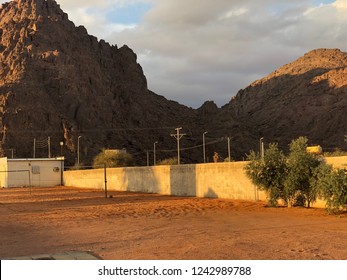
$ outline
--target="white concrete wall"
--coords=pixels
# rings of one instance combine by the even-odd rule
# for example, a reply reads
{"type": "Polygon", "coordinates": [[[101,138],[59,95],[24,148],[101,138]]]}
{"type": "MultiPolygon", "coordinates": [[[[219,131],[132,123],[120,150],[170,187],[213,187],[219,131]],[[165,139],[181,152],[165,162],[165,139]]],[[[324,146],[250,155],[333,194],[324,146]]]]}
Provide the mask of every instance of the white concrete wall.
{"type": "MultiPolygon", "coordinates": [[[[217,163],[190,165],[163,166],[147,167],[113,168],[107,170],[107,182],[108,190],[129,191],[138,192],[155,193],[167,195],[204,197],[214,197],[230,199],[257,200],[266,201],[266,193],[257,189],[246,176],[244,168],[247,162],[231,162],[229,163],[217,163]]],[[[72,171],[64,172],[64,185],[82,188],[99,189],[104,189],[104,169],[98,169],[96,170],[72,171]]],[[[335,167],[346,167],[347,157],[339,157],[335,158],[327,158],[327,162],[335,167]]],[[[319,201],[313,205],[319,207],[324,207],[325,203],[323,201],[319,201]]]]}
{"type": "Polygon", "coordinates": [[[347,156],[341,156],[339,157],[329,157],[325,158],[327,163],[332,165],[336,168],[343,168],[347,169],[347,156]]]}
{"type": "Polygon", "coordinates": [[[215,197],[232,199],[255,200],[265,200],[266,196],[265,192],[256,190],[258,189],[256,188],[247,177],[244,169],[247,163],[248,162],[233,162],[229,163],[202,164],[196,166],[196,180],[197,192],[196,196],[201,197],[215,197]]]}
{"type": "MultiPolygon", "coordinates": [[[[266,198],[265,192],[257,191],[255,186],[247,178],[244,170],[245,162],[233,162],[229,163],[218,163],[191,165],[143,167],[117,168],[111,168],[107,169],[107,190],[130,191],[136,192],[157,193],[167,195],[186,196],[227,198],[253,200],[266,198]]],[[[98,169],[94,170],[74,171],[64,171],[64,185],[83,188],[100,189],[104,189],[104,169],[98,169]]]]}
{"type": "Polygon", "coordinates": [[[3,188],[7,188],[8,186],[8,181],[7,164],[7,158],[0,158],[0,187],[3,188]]]}

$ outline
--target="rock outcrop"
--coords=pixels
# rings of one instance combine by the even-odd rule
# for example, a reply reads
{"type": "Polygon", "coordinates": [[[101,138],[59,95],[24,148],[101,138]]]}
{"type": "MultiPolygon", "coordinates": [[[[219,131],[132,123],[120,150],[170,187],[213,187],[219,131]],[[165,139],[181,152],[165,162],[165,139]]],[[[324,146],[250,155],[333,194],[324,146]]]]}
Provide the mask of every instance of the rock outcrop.
{"type": "MultiPolygon", "coordinates": [[[[76,27],[54,0],[20,0],[3,4],[0,9],[0,129],[2,130],[1,143],[3,154],[9,154],[8,151],[14,149],[17,157],[33,157],[33,145],[34,137],[40,143],[46,143],[49,136],[51,140],[51,155],[60,155],[59,141],[64,141],[63,154],[69,159],[68,164],[73,164],[76,156],[77,137],[81,135],[82,158],[84,162],[89,164],[92,158],[103,148],[126,148],[134,154],[141,153],[141,160],[145,162],[146,150],[150,150],[155,141],[162,140],[163,128],[168,136],[175,126],[186,125],[193,122],[195,112],[191,109],[150,92],[147,88],[147,82],[141,67],[137,62],[136,54],[127,46],[119,48],[89,35],[83,26],[76,27]]],[[[47,147],[36,148],[36,156],[48,156],[47,147]]],[[[163,144],[163,148],[169,148],[168,144],[163,144]]]]}
{"type": "Polygon", "coordinates": [[[245,89],[240,91],[223,109],[223,113],[247,125],[254,139],[249,144],[257,149],[257,139],[264,136],[267,142],[279,142],[283,148],[287,148],[291,140],[300,136],[307,136],[311,144],[319,144],[327,151],[337,147],[345,148],[344,136],[347,132],[347,54],[337,49],[318,49],[312,51],[295,61],[282,67],[261,80],[256,81],[245,89]]]}
{"type": "Polygon", "coordinates": [[[66,165],[74,165],[77,155],[77,143],[80,135],[81,162],[89,166],[92,159],[102,148],[127,149],[134,157],[137,164],[147,164],[147,151],[151,162],[153,145],[157,141],[158,160],[176,155],[176,140],[172,135],[177,127],[182,127],[185,134],[181,141],[182,152],[181,156],[183,163],[202,162],[202,135],[205,131],[207,156],[211,161],[214,150],[226,159],[228,155],[227,138],[231,139],[231,156],[236,159],[242,159],[251,149],[258,150],[260,136],[268,143],[277,141],[282,148],[287,148],[291,140],[300,136],[307,136],[312,144],[319,144],[326,150],[337,147],[346,148],[344,137],[347,132],[347,54],[338,50],[319,49],[312,51],[295,61],[282,67],[261,80],[256,81],[238,93],[228,104],[219,109],[211,100],[196,110],[178,104],[152,92],[147,87],[146,78],[134,52],[127,45],[119,48],[88,34],[83,26],[76,27],[54,0],[18,0],[3,4],[0,8],[0,153],[7,156],[30,157],[34,156],[34,140],[35,138],[35,157],[57,156],[62,153],[67,159],[66,165]]]}

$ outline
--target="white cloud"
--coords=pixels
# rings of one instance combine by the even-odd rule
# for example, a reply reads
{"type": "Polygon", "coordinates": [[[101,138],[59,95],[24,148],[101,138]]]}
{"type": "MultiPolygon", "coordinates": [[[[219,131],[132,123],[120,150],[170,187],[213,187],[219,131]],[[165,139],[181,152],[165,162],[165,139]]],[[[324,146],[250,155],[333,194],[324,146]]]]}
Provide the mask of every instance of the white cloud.
{"type": "Polygon", "coordinates": [[[227,103],[238,90],[245,87],[255,80],[262,77],[313,49],[323,47],[344,49],[347,44],[347,26],[346,19],[347,0],[330,1],[326,0],[294,0],[290,1],[278,0],[216,0],[212,1],[190,0],[103,0],[96,1],[85,0],[60,0],[61,7],[67,12],[76,25],[85,25],[89,33],[119,46],[127,43],[138,55],[138,60],[143,67],[150,89],[168,98],[193,107],[200,106],[204,101],[213,99],[220,105],[227,103]],[[111,19],[108,13],[112,9],[130,4],[151,3],[152,7],[138,22],[126,24],[111,19]]]}
{"type": "Polygon", "coordinates": [[[334,1],[336,2],[331,5],[335,7],[338,9],[347,9],[347,1],[345,0],[336,0],[338,1],[334,1]]]}
{"type": "Polygon", "coordinates": [[[153,90],[161,92],[172,99],[178,99],[182,103],[198,107],[204,100],[215,99],[219,105],[223,105],[241,88],[245,87],[256,79],[264,76],[281,66],[299,57],[309,50],[322,47],[339,48],[343,49],[347,42],[346,34],[345,7],[347,1],[338,1],[332,4],[317,5],[313,6],[311,1],[227,1],[212,1],[196,9],[199,1],[175,1],[164,1],[146,16],[141,28],[117,35],[116,39],[127,41],[138,53],[145,49],[151,50],[151,61],[156,60],[156,67],[148,60],[142,63],[153,90]],[[165,87],[165,81],[170,82],[170,86],[165,87]],[[160,70],[160,77],[155,75],[160,70]],[[151,81],[151,77],[158,78],[151,81]],[[182,9],[186,10],[182,15],[182,9]]]}
{"type": "Polygon", "coordinates": [[[88,33],[93,35],[101,39],[107,39],[112,32],[121,32],[128,29],[132,29],[136,27],[136,23],[127,23],[117,22],[117,18],[112,19],[108,14],[113,10],[115,10],[129,6],[144,3],[151,3],[151,0],[100,0],[96,1],[90,0],[76,0],[72,1],[68,0],[60,0],[58,2],[63,10],[68,13],[70,19],[77,25],[83,25],[88,29],[88,33]]]}

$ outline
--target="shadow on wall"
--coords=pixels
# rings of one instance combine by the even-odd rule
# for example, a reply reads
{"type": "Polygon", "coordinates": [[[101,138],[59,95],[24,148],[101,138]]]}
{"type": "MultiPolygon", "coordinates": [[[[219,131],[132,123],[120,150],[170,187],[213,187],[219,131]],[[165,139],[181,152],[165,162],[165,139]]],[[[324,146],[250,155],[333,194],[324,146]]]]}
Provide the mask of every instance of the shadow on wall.
{"type": "Polygon", "coordinates": [[[218,194],[212,189],[210,187],[208,190],[204,195],[204,197],[211,198],[219,198],[218,194]]]}
{"type": "Polygon", "coordinates": [[[177,165],[171,166],[165,165],[167,166],[143,167],[124,168],[122,176],[115,181],[121,182],[120,189],[132,192],[137,192],[137,191],[149,193],[154,193],[177,196],[191,196],[195,197],[197,193],[196,188],[196,165],[177,165]]]}
{"type": "Polygon", "coordinates": [[[133,192],[157,193],[163,194],[170,195],[170,188],[169,175],[168,177],[170,171],[169,166],[158,166],[154,167],[148,167],[144,168],[142,167],[138,167],[124,168],[123,173],[119,181],[122,185],[118,187],[122,190],[133,192]]]}
{"type": "Polygon", "coordinates": [[[175,166],[170,166],[170,193],[171,195],[180,196],[190,196],[195,197],[197,194],[196,168],[196,165],[173,165],[175,166]]]}

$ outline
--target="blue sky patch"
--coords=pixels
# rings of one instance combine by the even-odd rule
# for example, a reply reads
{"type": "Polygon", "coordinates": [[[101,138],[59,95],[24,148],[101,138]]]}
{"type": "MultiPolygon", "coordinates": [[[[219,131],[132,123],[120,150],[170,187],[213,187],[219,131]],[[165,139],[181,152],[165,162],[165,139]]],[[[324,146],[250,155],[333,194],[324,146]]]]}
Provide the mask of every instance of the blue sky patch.
{"type": "Polygon", "coordinates": [[[126,24],[135,24],[141,21],[141,20],[145,13],[149,11],[153,6],[151,4],[147,3],[139,3],[137,4],[132,4],[126,5],[122,7],[115,7],[107,12],[106,17],[107,21],[109,21],[113,23],[126,24]]]}
{"type": "Polygon", "coordinates": [[[335,2],[335,0],[314,0],[314,2],[316,5],[323,4],[329,4],[335,2]]]}

